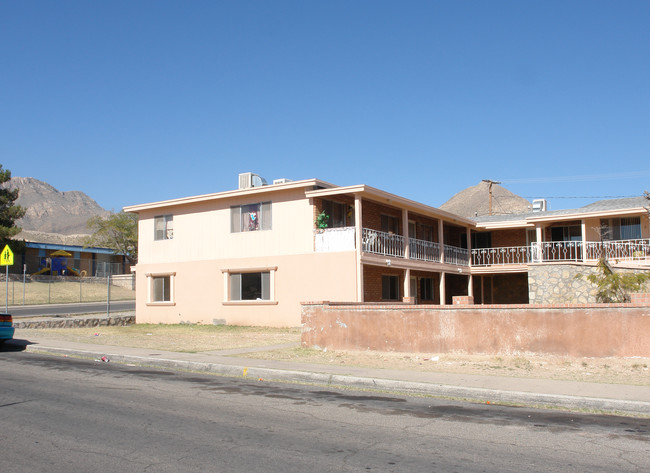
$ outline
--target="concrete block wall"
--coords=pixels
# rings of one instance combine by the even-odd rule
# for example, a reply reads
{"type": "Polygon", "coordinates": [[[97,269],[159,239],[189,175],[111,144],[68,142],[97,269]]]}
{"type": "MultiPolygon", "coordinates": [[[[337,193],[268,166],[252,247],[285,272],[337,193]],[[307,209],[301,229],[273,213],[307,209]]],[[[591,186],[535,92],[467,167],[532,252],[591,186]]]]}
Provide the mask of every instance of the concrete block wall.
{"type": "Polygon", "coordinates": [[[548,305],[440,306],[380,304],[310,303],[302,305],[302,346],[307,347],[325,347],[333,349],[369,350],[430,353],[517,354],[530,353],[585,357],[650,357],[650,304],[618,304],[548,305]]]}

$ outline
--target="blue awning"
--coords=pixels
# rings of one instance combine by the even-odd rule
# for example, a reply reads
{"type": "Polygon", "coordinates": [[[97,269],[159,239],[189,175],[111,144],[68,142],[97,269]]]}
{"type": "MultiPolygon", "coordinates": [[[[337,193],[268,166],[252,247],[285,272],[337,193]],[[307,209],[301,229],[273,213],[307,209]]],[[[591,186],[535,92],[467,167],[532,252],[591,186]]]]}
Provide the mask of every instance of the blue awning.
{"type": "Polygon", "coordinates": [[[70,252],[79,252],[86,253],[103,254],[118,255],[123,256],[122,254],[118,253],[111,249],[107,248],[98,248],[86,247],[75,245],[51,244],[45,243],[25,242],[25,246],[28,248],[42,249],[49,250],[64,250],[70,252]]]}

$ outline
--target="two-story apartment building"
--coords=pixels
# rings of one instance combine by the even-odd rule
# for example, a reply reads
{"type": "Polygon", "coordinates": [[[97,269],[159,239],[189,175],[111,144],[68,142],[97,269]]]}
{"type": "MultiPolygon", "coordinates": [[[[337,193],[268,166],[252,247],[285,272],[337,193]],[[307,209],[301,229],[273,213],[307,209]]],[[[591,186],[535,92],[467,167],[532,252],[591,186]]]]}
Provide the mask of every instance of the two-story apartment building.
{"type": "Polygon", "coordinates": [[[136,267],[136,315],[138,322],[167,323],[192,322],[279,326],[300,325],[300,302],[320,300],[337,301],[450,303],[452,296],[471,293],[468,239],[473,221],[365,185],[340,187],[315,179],[256,186],[254,176],[244,174],[238,190],[126,207],[125,211],[139,214],[139,261],[136,267]],[[327,228],[317,229],[315,223],[322,211],[327,215],[327,228]]]}
{"type": "Polygon", "coordinates": [[[244,173],[237,190],[126,207],[125,211],[139,214],[139,261],[136,267],[136,316],[138,323],[217,323],[276,326],[299,326],[301,301],[327,301],[379,303],[451,304],[453,296],[470,295],[476,303],[521,303],[578,302],[574,275],[593,266],[605,254],[612,262],[633,268],[650,269],[650,232],[644,198],[598,202],[581,209],[468,219],[364,185],[341,187],[316,179],[297,181],[279,180],[269,186],[252,173],[244,173]],[[555,283],[558,271],[565,287],[555,283]]]}
{"type": "Polygon", "coordinates": [[[546,211],[543,201],[540,210],[519,214],[488,216],[473,218],[477,226],[472,234],[471,271],[475,282],[474,300],[478,303],[550,303],[595,302],[592,296],[594,288],[576,276],[590,273],[601,258],[606,258],[613,267],[623,271],[650,271],[650,202],[642,196],[636,197],[601,200],[577,209],[546,211]]]}

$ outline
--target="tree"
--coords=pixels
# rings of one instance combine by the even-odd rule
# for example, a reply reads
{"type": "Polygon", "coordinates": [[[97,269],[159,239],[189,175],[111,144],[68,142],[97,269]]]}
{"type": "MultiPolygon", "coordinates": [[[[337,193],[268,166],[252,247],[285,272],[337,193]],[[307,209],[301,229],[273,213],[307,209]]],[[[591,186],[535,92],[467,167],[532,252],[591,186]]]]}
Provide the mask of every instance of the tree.
{"type": "Polygon", "coordinates": [[[87,227],[93,231],[93,234],[84,240],[84,246],[89,247],[100,247],[113,249],[117,253],[125,255],[129,263],[133,265],[137,263],[137,255],[138,215],[130,213],[120,212],[111,214],[107,219],[100,216],[91,217],[87,223],[87,227]]]}
{"type": "Polygon", "coordinates": [[[599,273],[586,276],[586,279],[597,287],[596,299],[600,302],[608,303],[611,302],[630,302],[630,293],[636,293],[641,291],[650,280],[650,273],[619,273],[615,272],[606,259],[601,259],[598,264],[599,273]]]}
{"type": "MultiPolygon", "coordinates": [[[[22,230],[15,225],[16,220],[22,218],[25,214],[26,210],[20,206],[14,204],[19,194],[19,190],[1,186],[0,189],[0,245],[3,247],[10,242],[11,238],[22,230]]],[[[2,164],[0,164],[0,184],[4,184],[11,179],[11,171],[3,168],[2,164]]]]}

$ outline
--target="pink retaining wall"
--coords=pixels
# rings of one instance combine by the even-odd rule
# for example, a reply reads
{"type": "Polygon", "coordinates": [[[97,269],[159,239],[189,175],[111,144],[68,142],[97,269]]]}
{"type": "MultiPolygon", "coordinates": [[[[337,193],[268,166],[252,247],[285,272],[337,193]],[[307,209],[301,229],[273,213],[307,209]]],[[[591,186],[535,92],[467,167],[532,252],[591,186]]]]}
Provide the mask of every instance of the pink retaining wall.
{"type": "Polygon", "coordinates": [[[555,305],[468,305],[446,306],[356,304],[317,302],[302,304],[302,346],[332,349],[369,350],[429,353],[459,353],[506,354],[531,353],[594,357],[631,356],[650,357],[650,307],[647,303],[619,304],[555,305]]]}

